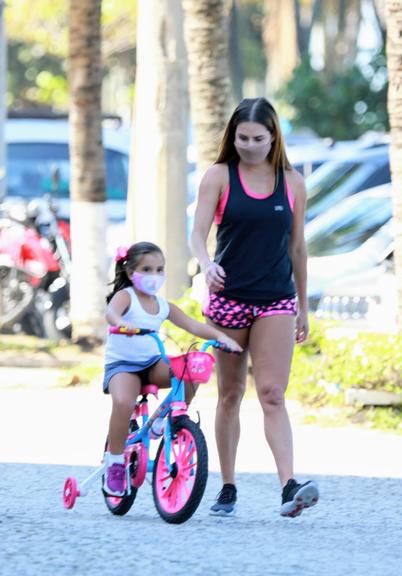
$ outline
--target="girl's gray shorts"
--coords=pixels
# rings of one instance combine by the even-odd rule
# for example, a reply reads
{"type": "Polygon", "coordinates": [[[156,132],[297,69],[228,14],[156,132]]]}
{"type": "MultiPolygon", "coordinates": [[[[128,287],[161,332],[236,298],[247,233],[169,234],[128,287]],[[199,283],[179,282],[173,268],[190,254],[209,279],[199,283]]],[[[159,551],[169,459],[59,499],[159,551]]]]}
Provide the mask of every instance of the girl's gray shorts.
{"type": "Polygon", "coordinates": [[[129,373],[138,373],[142,385],[149,384],[148,376],[150,368],[159,362],[161,356],[157,355],[144,362],[136,362],[118,361],[105,365],[103,384],[103,390],[105,394],[109,394],[109,383],[111,378],[116,374],[124,372],[129,373]]]}

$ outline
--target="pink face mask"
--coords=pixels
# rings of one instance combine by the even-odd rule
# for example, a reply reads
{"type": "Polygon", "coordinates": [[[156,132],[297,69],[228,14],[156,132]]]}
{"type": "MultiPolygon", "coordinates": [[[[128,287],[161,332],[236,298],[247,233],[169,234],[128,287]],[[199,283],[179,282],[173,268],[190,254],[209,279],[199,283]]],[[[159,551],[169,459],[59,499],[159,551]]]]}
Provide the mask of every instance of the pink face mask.
{"type": "Polygon", "coordinates": [[[256,165],[264,162],[268,155],[271,149],[271,141],[262,141],[264,142],[253,143],[251,144],[235,143],[235,147],[240,157],[245,163],[250,164],[256,165]]]}
{"type": "Polygon", "coordinates": [[[163,285],[165,281],[165,275],[157,274],[143,274],[135,272],[131,276],[131,280],[135,288],[141,292],[150,295],[155,295],[163,285]]]}

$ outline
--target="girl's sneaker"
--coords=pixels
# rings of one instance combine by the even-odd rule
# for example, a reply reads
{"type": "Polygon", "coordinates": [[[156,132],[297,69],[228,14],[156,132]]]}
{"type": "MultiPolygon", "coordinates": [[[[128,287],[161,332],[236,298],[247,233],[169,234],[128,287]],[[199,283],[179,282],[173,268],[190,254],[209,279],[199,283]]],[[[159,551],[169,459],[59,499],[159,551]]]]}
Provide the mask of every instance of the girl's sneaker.
{"type": "Polygon", "coordinates": [[[108,467],[104,476],[104,480],[103,489],[106,494],[113,496],[120,497],[124,496],[125,492],[124,482],[126,473],[124,464],[113,463],[112,465],[108,467]]]}
{"type": "Polygon", "coordinates": [[[308,508],[314,506],[317,502],[319,498],[319,492],[317,484],[313,481],[309,481],[303,484],[298,484],[295,479],[290,479],[284,487],[282,493],[282,503],[280,513],[282,516],[291,517],[295,517],[300,515],[304,508],[308,508]]]}

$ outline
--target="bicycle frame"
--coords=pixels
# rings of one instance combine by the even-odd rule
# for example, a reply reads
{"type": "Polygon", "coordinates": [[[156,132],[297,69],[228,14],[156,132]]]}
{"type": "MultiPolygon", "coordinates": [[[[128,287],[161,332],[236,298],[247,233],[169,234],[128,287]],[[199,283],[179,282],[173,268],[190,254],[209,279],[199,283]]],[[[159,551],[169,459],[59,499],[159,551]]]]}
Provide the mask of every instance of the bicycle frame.
{"type": "MultiPolygon", "coordinates": [[[[170,367],[170,374],[171,390],[160,404],[155,410],[151,416],[148,415],[148,401],[146,395],[138,402],[136,408],[133,413],[135,417],[142,417],[143,424],[140,428],[129,435],[126,441],[126,449],[130,450],[131,447],[138,443],[142,443],[146,447],[147,455],[147,472],[152,472],[154,463],[149,456],[150,441],[151,441],[150,433],[152,425],[157,418],[161,418],[165,419],[165,424],[163,436],[164,440],[165,457],[169,467],[169,473],[173,469],[170,462],[171,440],[171,418],[173,419],[187,414],[187,405],[185,401],[185,385],[184,380],[179,380],[171,371],[169,358],[166,354],[164,346],[162,341],[157,333],[148,334],[156,341],[163,360],[170,367]]],[[[219,343],[215,340],[208,340],[202,346],[200,351],[204,352],[211,346],[215,346],[219,343]]]]}

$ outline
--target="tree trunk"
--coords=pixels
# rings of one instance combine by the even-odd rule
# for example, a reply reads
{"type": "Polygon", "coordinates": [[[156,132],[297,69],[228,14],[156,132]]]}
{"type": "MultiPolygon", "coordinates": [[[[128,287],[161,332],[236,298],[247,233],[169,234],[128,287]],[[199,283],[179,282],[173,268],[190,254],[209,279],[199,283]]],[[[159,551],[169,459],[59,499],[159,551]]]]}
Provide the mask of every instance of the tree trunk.
{"type": "Polygon", "coordinates": [[[311,33],[314,25],[321,11],[323,0],[312,0],[308,1],[294,0],[294,3],[296,22],[298,51],[301,59],[308,57],[309,53],[310,41],[311,33]]]}
{"type": "Polygon", "coordinates": [[[393,205],[395,244],[394,257],[398,296],[397,301],[397,315],[399,332],[402,332],[402,66],[402,0],[387,0],[386,5],[387,33],[387,57],[389,81],[388,98],[388,108],[391,130],[391,164],[393,199],[393,205]]]}
{"type": "Polygon", "coordinates": [[[323,16],[325,33],[325,71],[328,76],[336,72],[342,72],[346,69],[351,67],[355,62],[357,53],[357,39],[359,31],[361,19],[361,0],[327,0],[324,4],[325,8],[322,12],[323,16]]]}
{"type": "Polygon", "coordinates": [[[279,3],[269,0],[265,0],[265,19],[263,37],[266,52],[267,64],[266,86],[268,94],[273,95],[291,76],[299,60],[299,56],[297,40],[296,18],[294,0],[283,0],[279,3]]]}
{"type": "MultiPolygon", "coordinates": [[[[194,129],[197,158],[197,183],[211,164],[216,160],[219,146],[228,118],[231,98],[231,89],[229,75],[228,36],[228,3],[224,0],[183,0],[186,44],[189,64],[189,76],[191,111],[191,117],[194,129]]],[[[211,256],[215,251],[216,226],[212,225],[207,245],[211,256]]]]}
{"type": "Polygon", "coordinates": [[[197,170],[201,175],[217,158],[218,146],[228,119],[230,103],[230,89],[228,55],[228,21],[225,0],[183,0],[183,4],[185,16],[185,34],[189,64],[190,97],[191,103],[191,116],[194,127],[197,153],[197,170]]]}
{"type": "Polygon", "coordinates": [[[106,252],[105,231],[106,227],[104,154],[102,145],[101,92],[102,73],[101,66],[101,0],[70,0],[69,23],[69,63],[70,108],[71,216],[72,263],[70,293],[73,339],[98,339],[104,327],[104,316],[106,285],[106,252]]]}
{"type": "Polygon", "coordinates": [[[146,240],[156,242],[165,252],[168,270],[166,291],[168,297],[178,297],[188,283],[187,262],[189,253],[186,236],[187,174],[186,149],[187,145],[187,87],[186,58],[183,33],[182,8],[180,0],[138,0],[137,63],[136,92],[134,114],[134,134],[130,168],[128,209],[127,218],[129,233],[134,241],[146,240]]]}
{"type": "Polygon", "coordinates": [[[241,58],[239,20],[238,9],[236,0],[230,0],[229,9],[229,57],[230,63],[231,81],[234,99],[237,103],[243,98],[243,90],[244,72],[241,58]]]}

